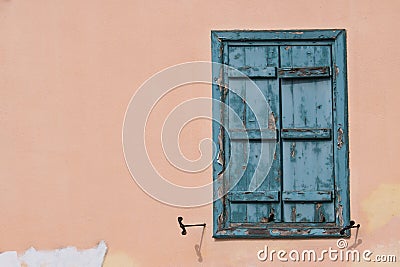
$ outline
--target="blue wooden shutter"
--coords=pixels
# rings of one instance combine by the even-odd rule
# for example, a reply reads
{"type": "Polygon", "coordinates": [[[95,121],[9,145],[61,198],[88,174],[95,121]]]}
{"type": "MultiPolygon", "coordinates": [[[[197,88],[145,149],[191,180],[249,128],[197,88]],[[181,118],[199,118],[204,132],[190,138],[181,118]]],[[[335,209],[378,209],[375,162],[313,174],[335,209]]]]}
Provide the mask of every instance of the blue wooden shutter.
{"type": "Polygon", "coordinates": [[[288,45],[280,47],[281,67],[278,71],[281,82],[282,127],[281,132],[283,147],[282,154],[283,162],[283,218],[284,222],[334,222],[335,218],[334,211],[334,174],[332,106],[331,57],[331,46],[311,45],[288,45]]]}
{"type": "Polygon", "coordinates": [[[230,75],[228,83],[230,89],[228,93],[228,104],[232,110],[229,114],[228,124],[230,144],[230,163],[227,176],[231,183],[235,183],[239,179],[237,183],[229,193],[227,197],[229,204],[227,205],[230,223],[264,223],[272,221],[279,222],[281,217],[281,207],[280,203],[281,187],[278,169],[280,165],[279,155],[281,150],[276,144],[276,130],[275,119],[279,117],[279,86],[275,70],[279,63],[279,57],[278,46],[230,46],[228,61],[230,66],[245,73],[258,87],[253,86],[251,81],[230,75]],[[237,114],[242,120],[235,123],[232,117],[237,114]],[[253,191],[251,185],[260,181],[257,188],[253,191]],[[239,129],[242,122],[246,133],[239,129]],[[242,177],[236,177],[242,173],[242,177]]]}
{"type": "Polygon", "coordinates": [[[214,238],[235,237],[267,238],[284,237],[340,237],[339,230],[350,222],[349,197],[348,126],[347,109],[346,36],[344,30],[308,30],[304,31],[218,31],[212,33],[212,61],[229,65],[247,75],[252,81],[244,79],[242,75],[229,71],[224,72],[220,66],[213,66],[213,80],[219,82],[213,86],[213,98],[228,105],[231,111],[227,111],[220,105],[213,104],[213,116],[223,123],[223,127],[213,122],[213,138],[218,145],[219,156],[214,160],[213,172],[215,183],[214,192],[220,196],[214,203],[214,238]],[[252,85],[254,81],[269,104],[269,109],[264,107],[252,85]],[[225,195],[219,194],[235,183],[239,179],[238,183],[225,195]],[[255,179],[263,182],[254,191],[252,186],[255,179]],[[233,114],[239,114],[240,120],[233,120],[233,114]],[[230,90],[224,90],[226,84],[230,90]]]}

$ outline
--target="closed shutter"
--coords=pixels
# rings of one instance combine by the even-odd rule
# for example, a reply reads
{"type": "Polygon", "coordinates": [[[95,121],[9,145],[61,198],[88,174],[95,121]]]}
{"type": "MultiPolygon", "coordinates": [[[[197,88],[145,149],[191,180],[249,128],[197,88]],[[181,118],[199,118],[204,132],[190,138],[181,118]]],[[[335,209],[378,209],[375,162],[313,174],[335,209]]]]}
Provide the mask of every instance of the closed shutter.
{"type": "Polygon", "coordinates": [[[334,222],[334,169],[332,127],[332,97],[331,72],[331,55],[330,46],[280,46],[281,67],[278,71],[281,82],[282,127],[281,134],[283,148],[282,152],[283,164],[283,193],[282,197],[284,213],[283,218],[284,222],[334,222]]]}
{"type": "Polygon", "coordinates": [[[213,80],[219,83],[213,86],[213,98],[227,105],[214,106],[213,116],[221,121],[223,126],[214,127],[213,138],[218,145],[220,156],[214,162],[215,193],[222,197],[214,202],[214,237],[328,237],[339,237],[341,227],[349,223],[349,191],[347,97],[345,30],[317,30],[313,31],[227,31],[215,32],[213,36],[213,58],[215,62],[226,64],[240,72],[218,66],[213,67],[213,80]],[[226,194],[220,194],[222,188],[226,194]]]}
{"type": "Polygon", "coordinates": [[[279,57],[278,46],[230,46],[229,51],[229,65],[247,75],[251,80],[241,78],[240,75],[228,74],[229,82],[228,102],[230,109],[228,123],[230,146],[230,162],[227,176],[231,184],[237,183],[228,194],[230,221],[234,223],[261,223],[281,220],[281,207],[280,203],[281,187],[279,172],[280,160],[278,156],[281,148],[277,144],[277,135],[275,119],[279,117],[279,85],[276,75],[276,68],[279,63],[279,57]],[[239,116],[239,120],[234,120],[235,116],[239,116]]]}

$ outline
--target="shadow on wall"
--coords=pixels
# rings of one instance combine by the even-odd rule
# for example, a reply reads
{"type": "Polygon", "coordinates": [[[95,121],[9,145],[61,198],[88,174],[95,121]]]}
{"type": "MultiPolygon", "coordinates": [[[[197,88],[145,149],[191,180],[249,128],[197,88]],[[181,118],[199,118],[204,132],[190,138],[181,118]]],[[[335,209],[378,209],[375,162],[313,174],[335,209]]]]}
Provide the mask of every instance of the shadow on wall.
{"type": "Polygon", "coordinates": [[[180,227],[182,229],[181,234],[186,236],[187,232],[186,228],[189,227],[202,227],[202,232],[199,244],[197,244],[194,246],[198,259],[199,262],[202,262],[203,260],[201,252],[202,242],[203,244],[203,239],[205,231],[206,223],[194,224],[184,224],[183,221],[183,217],[179,216],[178,219],[179,228],[180,227]]]}
{"type": "Polygon", "coordinates": [[[201,252],[202,242],[203,244],[203,239],[205,231],[205,227],[203,227],[203,228],[200,241],[198,245],[197,243],[194,248],[195,248],[196,253],[198,257],[198,262],[202,262],[203,260],[201,252]]]}

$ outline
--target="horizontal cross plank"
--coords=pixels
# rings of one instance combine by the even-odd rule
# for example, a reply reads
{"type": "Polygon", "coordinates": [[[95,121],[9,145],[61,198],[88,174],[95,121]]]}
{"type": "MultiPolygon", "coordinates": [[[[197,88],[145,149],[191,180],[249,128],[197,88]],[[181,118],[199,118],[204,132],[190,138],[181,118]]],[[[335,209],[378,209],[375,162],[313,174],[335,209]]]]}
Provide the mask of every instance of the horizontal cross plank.
{"type": "Polygon", "coordinates": [[[279,191],[257,191],[253,192],[249,191],[237,191],[233,192],[228,193],[228,199],[232,202],[279,202],[279,191]]]}
{"type": "Polygon", "coordinates": [[[291,68],[279,68],[278,71],[278,77],[281,78],[303,78],[324,77],[329,77],[331,72],[330,71],[330,67],[328,66],[324,66],[320,67],[311,67],[291,68]]]}
{"type": "Polygon", "coordinates": [[[243,66],[236,69],[229,69],[228,72],[228,77],[231,78],[243,78],[248,77],[255,78],[253,77],[268,78],[275,78],[276,76],[276,67],[259,67],[247,66],[243,66]]]}
{"type": "Polygon", "coordinates": [[[332,191],[284,191],[282,197],[283,201],[288,202],[328,202],[332,201],[332,197],[333,197],[332,191]]]}
{"type": "Polygon", "coordinates": [[[284,139],[330,139],[331,137],[331,129],[324,128],[322,129],[293,129],[283,128],[281,132],[281,138],[284,139]]]}
{"type": "Polygon", "coordinates": [[[246,131],[240,130],[230,129],[229,132],[229,138],[232,140],[249,140],[253,139],[262,140],[276,140],[277,138],[277,131],[268,129],[256,130],[247,129],[246,131]]]}

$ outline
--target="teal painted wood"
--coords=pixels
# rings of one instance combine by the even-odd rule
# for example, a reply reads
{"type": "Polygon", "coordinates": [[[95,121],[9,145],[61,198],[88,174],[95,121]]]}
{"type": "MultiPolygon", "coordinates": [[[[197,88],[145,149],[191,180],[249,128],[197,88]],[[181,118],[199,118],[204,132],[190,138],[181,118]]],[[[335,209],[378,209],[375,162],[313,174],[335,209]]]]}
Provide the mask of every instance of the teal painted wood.
{"type": "MultiPolygon", "coordinates": [[[[222,230],[227,226],[227,222],[225,214],[225,208],[224,197],[222,197],[220,193],[223,186],[223,180],[219,179],[223,177],[219,176],[222,172],[224,167],[224,163],[217,159],[213,160],[213,178],[214,182],[213,193],[213,198],[216,199],[213,204],[213,209],[214,213],[213,220],[213,232],[216,233],[222,230]]],[[[212,62],[224,63],[222,56],[223,54],[223,47],[222,43],[215,34],[211,34],[212,52],[212,62]]],[[[214,120],[212,123],[212,137],[214,141],[218,140],[216,143],[218,147],[214,146],[213,149],[213,155],[218,155],[224,153],[223,143],[219,141],[221,131],[221,127],[218,122],[214,120]]],[[[217,82],[212,85],[212,98],[219,101],[223,99],[223,95],[220,89],[220,85],[217,82]]],[[[212,71],[212,81],[219,81],[220,74],[221,70],[219,66],[213,66],[212,71]]],[[[212,105],[212,114],[213,118],[220,118],[221,110],[221,105],[212,105]]]]}
{"type": "MultiPolygon", "coordinates": [[[[341,31],[332,47],[333,64],[334,68],[333,83],[333,103],[334,125],[334,140],[335,144],[334,148],[335,158],[335,173],[336,177],[335,192],[337,196],[335,200],[336,215],[337,219],[337,224],[342,227],[349,224],[350,220],[350,195],[349,178],[350,174],[349,165],[349,149],[348,126],[348,100],[347,77],[347,67],[346,60],[347,56],[346,39],[346,31],[341,31]],[[337,142],[340,136],[341,142],[337,142]]],[[[350,232],[346,230],[346,235],[350,237],[350,232]]]]}
{"type": "MultiPolygon", "coordinates": [[[[222,169],[226,167],[228,157],[231,161],[223,181],[215,184],[214,193],[221,192],[221,187],[238,180],[234,173],[245,173],[234,188],[226,197],[214,201],[214,238],[271,238],[338,237],[340,227],[349,222],[349,193],[346,60],[345,30],[308,30],[305,31],[212,31],[212,58],[214,62],[225,63],[241,69],[245,74],[249,74],[254,82],[261,88],[271,107],[273,114],[264,115],[259,121],[254,118],[263,110],[257,104],[257,97],[246,82],[241,81],[241,77],[226,73],[224,82],[239,89],[229,93],[225,100],[219,85],[213,85],[213,99],[222,99],[239,114],[247,130],[238,131],[235,125],[230,124],[231,116],[219,107],[213,107],[213,117],[223,116],[227,120],[228,132],[222,131],[222,135],[231,135],[232,139],[223,137],[223,147],[217,146],[216,154],[222,151],[225,159],[221,162],[221,157],[214,159],[213,170],[214,179],[220,181],[222,169]],[[271,170],[259,188],[245,196],[252,181],[253,173],[258,180],[268,164],[261,164],[261,172],[257,164],[265,161],[264,151],[270,151],[271,147],[276,148],[271,170]],[[274,119],[276,128],[281,135],[276,139],[270,127],[271,115],[274,119]],[[250,133],[250,141],[247,145],[241,138],[244,132],[250,133]],[[257,128],[268,129],[260,132],[269,133],[263,141],[257,128]],[[281,192],[283,200],[275,201],[275,192],[281,192]],[[275,202],[263,201],[268,194],[275,202]],[[252,110],[248,108],[247,102],[256,107],[252,110]],[[269,220],[272,213],[275,220],[269,220]],[[279,76],[279,70],[285,70],[279,76]]],[[[220,145],[221,130],[217,123],[213,123],[213,138],[220,145]]],[[[217,82],[221,71],[213,68],[213,80],[217,82]]]]}
{"type": "MultiPolygon", "coordinates": [[[[271,155],[274,149],[273,161],[269,171],[265,170],[258,176],[266,179],[264,181],[256,191],[272,191],[274,190],[281,191],[281,166],[279,138],[275,140],[269,140],[271,141],[264,140],[260,144],[264,151],[268,151],[267,155],[271,155]]],[[[256,79],[255,82],[259,88],[263,88],[272,113],[267,116],[269,116],[268,127],[279,129],[280,125],[280,121],[279,116],[280,112],[279,97],[279,84],[278,80],[266,79],[256,79]]],[[[274,222],[277,223],[281,222],[281,203],[271,203],[268,205],[259,205],[255,206],[257,214],[269,215],[274,214],[274,222]],[[258,210],[263,210],[260,213],[258,210]]],[[[265,220],[265,216],[256,216],[256,221],[260,222],[265,220]]],[[[259,158],[260,162],[265,161],[262,154],[259,158]]],[[[273,55],[278,55],[277,51],[272,48],[270,49],[274,51],[273,55]]],[[[275,62],[270,64],[278,64],[278,60],[274,59],[275,62]]],[[[263,171],[262,167],[259,171],[263,171]]]]}
{"type": "MultiPolygon", "coordinates": [[[[275,128],[275,124],[271,125],[271,115],[274,121],[273,114],[266,114],[268,108],[261,99],[270,95],[267,91],[271,86],[275,86],[275,91],[278,92],[278,85],[275,81],[271,83],[267,81],[262,80],[263,85],[259,86],[262,95],[249,81],[238,79],[229,79],[230,92],[228,93],[229,105],[232,109],[232,115],[229,116],[230,120],[234,117],[234,113],[239,115],[243,120],[239,122],[229,123],[229,131],[231,151],[230,158],[231,160],[229,169],[231,184],[236,182],[239,174],[245,170],[243,175],[232,190],[233,194],[228,195],[231,222],[260,222],[269,218],[272,212],[274,215],[279,207],[278,203],[269,206],[255,203],[240,203],[232,196],[236,196],[235,192],[241,192],[248,189],[254,181],[260,186],[255,190],[262,190],[262,192],[267,192],[272,184],[272,189],[280,189],[280,186],[270,182],[271,177],[265,177],[271,164],[273,151],[276,146],[276,141],[277,136],[275,128]],[[240,139],[250,139],[250,144],[240,141],[240,139]],[[238,130],[242,123],[245,127],[246,131],[238,130]],[[256,181],[264,181],[259,183],[256,181]]],[[[229,65],[236,68],[243,66],[251,66],[252,69],[273,68],[278,64],[278,51],[277,47],[257,46],[259,47],[229,47],[229,65]]],[[[253,195],[248,195],[248,202],[254,202],[253,195]]]]}
{"type": "MultiPolygon", "coordinates": [[[[334,191],[333,152],[333,140],[326,141],[308,134],[307,140],[283,140],[283,190],[287,192],[328,190],[334,191]]],[[[294,133],[298,128],[311,130],[316,133],[321,128],[332,130],[332,86],[329,78],[309,78],[307,79],[298,79],[282,80],[282,118],[285,131],[281,133],[289,132],[294,133]]],[[[313,68],[321,65],[326,66],[331,64],[331,54],[329,46],[293,46],[281,46],[281,66],[291,68],[313,68]]],[[[334,202],[326,203],[314,203],[311,198],[308,203],[284,203],[284,222],[331,222],[335,221],[334,212],[334,202]]]]}
{"type": "MultiPolygon", "coordinates": [[[[231,192],[246,191],[248,182],[247,177],[242,175],[247,165],[249,148],[249,144],[247,142],[231,139],[230,150],[229,176],[225,176],[224,179],[228,180],[230,185],[237,184],[232,188],[231,192]]],[[[229,132],[229,136],[234,137],[234,133],[241,130],[242,124],[245,128],[246,108],[243,103],[243,99],[246,99],[246,84],[240,79],[229,79],[228,81],[230,90],[228,94],[229,105],[232,110],[229,111],[229,120],[228,124],[229,132]],[[236,113],[239,117],[240,121],[234,119],[236,113]]],[[[230,212],[226,215],[230,222],[247,222],[247,203],[242,203],[232,204],[227,196],[227,201],[230,201],[226,204],[230,212]]],[[[229,47],[227,52],[228,56],[228,61],[230,66],[236,68],[245,64],[245,47],[229,47]]]]}
{"type": "Polygon", "coordinates": [[[236,69],[240,71],[241,72],[236,71],[228,70],[228,74],[229,78],[240,77],[246,76],[252,78],[258,77],[269,78],[275,78],[276,76],[276,68],[274,67],[266,67],[268,66],[262,67],[243,66],[236,69]]]}
{"type": "MultiPolygon", "coordinates": [[[[274,184],[273,177],[267,175],[272,164],[274,150],[276,146],[276,140],[268,141],[264,139],[262,142],[254,140],[255,149],[251,151],[252,157],[248,165],[251,171],[248,178],[250,178],[249,185],[250,190],[252,182],[256,181],[259,187],[255,189],[258,192],[271,192],[271,190],[280,190],[279,186],[274,184]],[[273,188],[270,188],[271,182],[273,188]]],[[[270,132],[275,132],[275,119],[271,113],[268,113],[268,107],[264,105],[266,103],[256,94],[257,90],[250,90],[247,95],[246,103],[253,109],[252,112],[247,112],[247,128],[267,130],[270,132]],[[257,119],[253,116],[256,114],[259,115],[257,119]]],[[[245,47],[246,55],[246,65],[258,68],[265,66],[269,67],[268,64],[274,66],[278,65],[279,60],[278,55],[278,47],[263,46],[245,47]]],[[[259,223],[269,221],[269,217],[273,214],[274,219],[280,211],[278,204],[267,205],[269,203],[249,203],[247,206],[247,216],[248,222],[252,222],[259,223]]],[[[259,83],[257,84],[263,95],[264,100],[268,98],[267,89],[269,84],[269,80],[262,79],[258,79],[259,83]]],[[[276,82],[273,86],[278,89],[276,82]]]]}
{"type": "Polygon", "coordinates": [[[229,136],[231,140],[239,139],[244,140],[248,139],[263,140],[267,141],[268,140],[275,140],[278,138],[278,134],[276,130],[265,129],[261,130],[253,129],[249,129],[245,131],[233,131],[235,130],[230,131],[230,136],[229,136]]]}
{"type": "Polygon", "coordinates": [[[254,192],[250,191],[236,191],[228,194],[228,196],[231,202],[279,202],[279,191],[258,191],[254,192]]]}
{"type": "Polygon", "coordinates": [[[289,41],[296,40],[334,40],[340,35],[343,30],[335,29],[330,30],[275,30],[267,31],[263,30],[245,31],[211,31],[216,37],[222,41],[264,41],[285,40],[289,41]]]}
{"type": "Polygon", "coordinates": [[[286,128],[281,130],[281,138],[284,139],[331,139],[331,129],[288,129],[286,128]]]}
{"type": "MultiPolygon", "coordinates": [[[[225,109],[221,109],[220,115],[224,116],[223,117],[223,129],[220,128],[220,135],[223,146],[222,154],[222,158],[216,160],[223,163],[223,172],[219,174],[218,181],[223,184],[219,188],[222,196],[223,195],[222,201],[223,211],[218,219],[221,228],[225,228],[229,227],[230,223],[229,218],[230,211],[230,207],[227,203],[227,199],[226,195],[229,190],[229,179],[225,179],[230,176],[229,172],[230,152],[230,148],[231,150],[228,128],[229,130],[229,113],[225,109]]],[[[220,66],[219,73],[219,84],[217,80],[217,85],[221,94],[220,98],[221,102],[229,103],[228,92],[225,87],[227,82],[227,75],[225,66],[220,66]]],[[[227,42],[222,42],[222,49],[219,50],[219,58],[222,58],[220,63],[225,64],[229,61],[228,54],[229,48],[227,42]]]]}
{"type": "Polygon", "coordinates": [[[286,202],[330,202],[333,200],[333,196],[332,191],[287,191],[289,192],[284,191],[282,197],[283,201],[286,202]]]}
{"type": "Polygon", "coordinates": [[[214,234],[213,237],[220,239],[268,239],[275,239],[288,238],[293,239],[316,238],[325,238],[329,237],[334,238],[339,238],[344,237],[338,233],[341,229],[332,224],[325,224],[322,228],[320,224],[311,223],[309,224],[304,223],[280,225],[269,223],[260,223],[260,227],[254,227],[254,225],[245,224],[241,225],[235,225],[230,228],[228,228],[214,234]]]}

